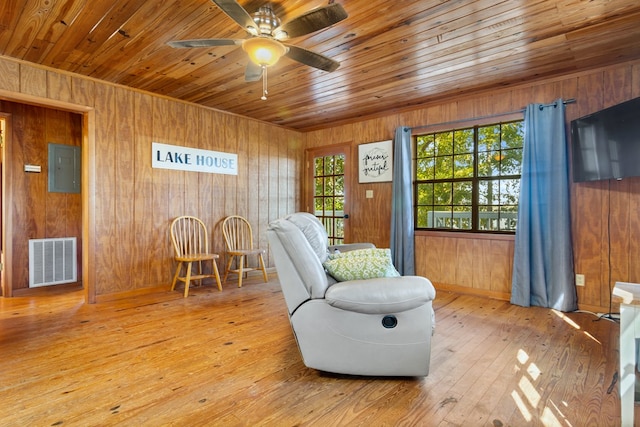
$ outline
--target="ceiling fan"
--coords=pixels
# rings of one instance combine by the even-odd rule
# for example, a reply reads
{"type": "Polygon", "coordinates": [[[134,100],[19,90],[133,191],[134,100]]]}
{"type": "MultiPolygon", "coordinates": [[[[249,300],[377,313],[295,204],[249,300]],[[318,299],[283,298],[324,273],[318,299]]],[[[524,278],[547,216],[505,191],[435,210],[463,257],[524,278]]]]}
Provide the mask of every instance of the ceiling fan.
{"type": "Polygon", "coordinates": [[[209,47],[231,45],[242,46],[250,59],[245,71],[245,81],[256,81],[263,77],[263,95],[261,99],[265,100],[267,93],[266,68],[275,64],[283,56],[312,67],[329,72],[335,71],[339,67],[340,63],[330,58],[298,46],[281,43],[286,40],[308,34],[328,27],[348,17],[347,13],[340,4],[334,3],[311,10],[282,24],[268,4],[261,7],[251,16],[236,0],[212,0],[222,11],[247,31],[249,37],[244,39],[206,39],[178,40],[167,42],[169,46],[176,48],[186,48],[209,47]]]}

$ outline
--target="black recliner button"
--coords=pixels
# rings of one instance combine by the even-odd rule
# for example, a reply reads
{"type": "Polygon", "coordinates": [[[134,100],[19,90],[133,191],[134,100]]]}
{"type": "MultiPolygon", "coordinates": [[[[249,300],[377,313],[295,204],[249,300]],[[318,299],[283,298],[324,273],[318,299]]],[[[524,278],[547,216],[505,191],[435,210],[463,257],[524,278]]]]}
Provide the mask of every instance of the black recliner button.
{"type": "Polygon", "coordinates": [[[395,316],[391,315],[387,315],[383,317],[382,321],[382,325],[386,328],[392,328],[396,327],[397,323],[397,319],[395,316]]]}

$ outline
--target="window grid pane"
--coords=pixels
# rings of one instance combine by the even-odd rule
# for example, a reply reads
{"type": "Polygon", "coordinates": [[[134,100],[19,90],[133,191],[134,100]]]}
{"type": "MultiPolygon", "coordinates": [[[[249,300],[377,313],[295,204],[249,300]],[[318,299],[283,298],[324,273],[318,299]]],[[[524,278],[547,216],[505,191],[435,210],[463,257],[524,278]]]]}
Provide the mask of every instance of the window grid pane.
{"type": "Polygon", "coordinates": [[[456,230],[507,233],[514,233],[516,228],[523,143],[524,139],[523,120],[422,135],[416,136],[415,157],[415,225],[417,229],[456,230]]]}
{"type": "Polygon", "coordinates": [[[329,238],[329,244],[340,244],[344,242],[344,173],[345,155],[330,156],[318,157],[314,159],[314,181],[315,185],[314,194],[314,215],[318,217],[325,227],[329,238]]]}

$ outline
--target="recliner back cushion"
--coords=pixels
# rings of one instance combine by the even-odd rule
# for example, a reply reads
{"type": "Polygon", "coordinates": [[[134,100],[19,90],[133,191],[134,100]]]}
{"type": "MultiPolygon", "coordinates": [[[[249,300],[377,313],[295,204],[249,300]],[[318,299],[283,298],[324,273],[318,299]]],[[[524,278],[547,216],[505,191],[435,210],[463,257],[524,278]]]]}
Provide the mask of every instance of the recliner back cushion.
{"type": "MultiPolygon", "coordinates": [[[[327,275],[317,255],[317,248],[312,247],[307,235],[312,234],[310,231],[313,227],[309,225],[309,221],[297,218],[299,214],[295,214],[285,218],[275,221],[270,224],[270,229],[277,236],[291,261],[303,282],[303,286],[305,287],[312,298],[324,298],[325,293],[329,283],[327,275]],[[299,224],[307,228],[307,234],[304,233],[299,224]]],[[[292,279],[282,277],[280,281],[286,281],[292,279]]],[[[327,247],[325,242],[325,252],[327,247]]]]}
{"type": "Polygon", "coordinates": [[[325,262],[328,256],[328,236],[326,230],[317,217],[309,213],[303,212],[299,212],[288,216],[285,219],[296,225],[305,236],[309,244],[321,263],[325,262]]]}

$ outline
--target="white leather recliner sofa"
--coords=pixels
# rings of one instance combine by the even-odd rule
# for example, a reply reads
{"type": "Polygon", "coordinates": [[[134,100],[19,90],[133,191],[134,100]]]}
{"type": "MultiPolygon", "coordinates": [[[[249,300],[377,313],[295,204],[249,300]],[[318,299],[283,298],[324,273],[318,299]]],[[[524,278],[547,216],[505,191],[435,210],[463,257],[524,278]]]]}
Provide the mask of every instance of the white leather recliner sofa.
{"type": "MultiPolygon", "coordinates": [[[[432,301],[435,297],[435,289],[428,279],[418,276],[388,277],[338,282],[326,273],[323,264],[329,254],[327,231],[316,217],[308,213],[296,213],[271,222],[267,233],[276,268],[288,310],[290,322],[305,365],[323,371],[342,374],[381,376],[427,376],[429,371],[431,344],[434,322],[432,301]]],[[[349,250],[360,246],[344,245],[340,250],[349,250]]]]}

